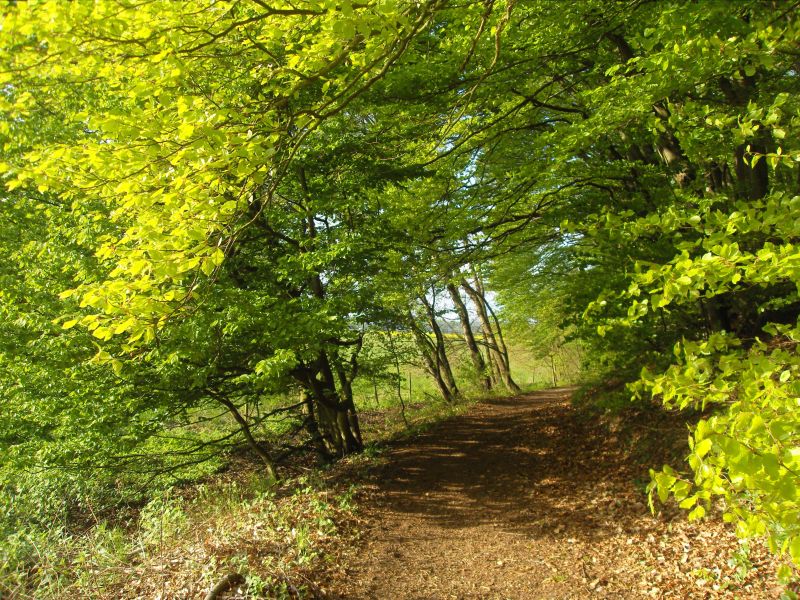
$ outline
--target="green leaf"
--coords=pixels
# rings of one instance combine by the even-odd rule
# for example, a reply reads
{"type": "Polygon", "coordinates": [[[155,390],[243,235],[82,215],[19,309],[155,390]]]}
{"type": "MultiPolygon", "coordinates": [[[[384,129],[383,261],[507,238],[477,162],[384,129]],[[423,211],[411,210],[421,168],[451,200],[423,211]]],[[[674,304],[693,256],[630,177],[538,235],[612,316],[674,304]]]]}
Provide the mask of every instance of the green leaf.
{"type": "Polygon", "coordinates": [[[210,257],[205,259],[201,262],[201,270],[206,276],[211,276],[214,271],[216,267],[213,258],[210,257]]]}
{"type": "Polygon", "coordinates": [[[178,130],[178,135],[179,139],[184,140],[191,138],[194,132],[195,128],[194,123],[184,122],[179,125],[178,130]]]}
{"type": "Polygon", "coordinates": [[[702,505],[698,505],[689,513],[688,518],[691,521],[702,519],[706,514],[705,508],[702,505]]]}
{"type": "Polygon", "coordinates": [[[697,456],[702,458],[708,454],[712,447],[712,443],[710,439],[707,438],[700,441],[695,445],[694,452],[697,456]]]}

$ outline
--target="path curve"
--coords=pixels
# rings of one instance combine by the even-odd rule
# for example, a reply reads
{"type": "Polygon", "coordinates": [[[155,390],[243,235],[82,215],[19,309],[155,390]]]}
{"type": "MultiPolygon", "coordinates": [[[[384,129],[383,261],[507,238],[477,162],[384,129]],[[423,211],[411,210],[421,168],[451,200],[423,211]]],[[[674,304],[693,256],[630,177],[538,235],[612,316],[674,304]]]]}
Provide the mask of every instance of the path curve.
{"type": "MultiPolygon", "coordinates": [[[[345,575],[327,587],[333,597],[357,600],[643,598],[774,598],[778,592],[767,574],[752,574],[737,578],[725,572],[713,573],[738,547],[735,538],[719,523],[687,524],[682,515],[655,518],[648,512],[640,485],[633,481],[647,474],[642,465],[632,461],[612,432],[570,408],[570,390],[558,389],[480,403],[465,414],[443,422],[421,435],[392,445],[385,465],[374,471],[361,500],[368,527],[345,575]]],[[[750,561],[766,560],[751,553],[750,561]]]]}

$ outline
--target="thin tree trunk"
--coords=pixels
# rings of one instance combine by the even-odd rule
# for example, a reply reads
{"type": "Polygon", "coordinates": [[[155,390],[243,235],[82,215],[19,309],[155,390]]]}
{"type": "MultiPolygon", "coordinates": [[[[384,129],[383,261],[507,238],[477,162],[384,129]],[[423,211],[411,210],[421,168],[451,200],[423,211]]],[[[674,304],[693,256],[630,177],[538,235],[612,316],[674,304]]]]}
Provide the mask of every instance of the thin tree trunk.
{"type": "Polygon", "coordinates": [[[490,376],[493,387],[502,384],[502,378],[500,373],[500,369],[495,358],[496,354],[492,349],[491,344],[485,335],[484,336],[482,342],[486,350],[486,361],[489,367],[490,376]]]}
{"type": "Polygon", "coordinates": [[[242,415],[234,403],[220,393],[210,392],[213,397],[220,403],[227,408],[239,426],[248,444],[264,464],[268,474],[273,480],[278,480],[277,472],[275,468],[273,459],[269,454],[255,439],[247,421],[242,415]]]}
{"type": "Polygon", "coordinates": [[[502,339],[502,334],[499,330],[499,321],[498,325],[498,336],[496,336],[487,310],[488,304],[485,299],[480,283],[476,283],[475,289],[463,278],[460,284],[472,301],[476,309],[487,344],[488,350],[491,354],[500,377],[506,388],[513,393],[518,393],[520,389],[511,376],[507,350],[504,343],[501,345],[497,338],[502,339]]]}
{"type": "Polygon", "coordinates": [[[450,295],[462,326],[462,330],[464,339],[470,354],[471,360],[482,389],[488,392],[491,388],[491,380],[487,373],[487,367],[476,341],[473,333],[467,308],[461,297],[459,292],[455,285],[448,283],[447,288],[450,295]]]}
{"type": "Polygon", "coordinates": [[[485,301],[485,296],[482,295],[485,305],[493,320],[496,330],[497,335],[498,349],[503,360],[504,372],[503,379],[509,389],[513,392],[517,393],[521,391],[518,385],[513,381],[510,370],[510,359],[508,349],[505,343],[499,320],[489,303],[485,301]]]}
{"type": "Polygon", "coordinates": [[[460,398],[460,394],[453,373],[449,359],[446,352],[445,340],[436,318],[436,314],[432,304],[429,304],[424,297],[420,299],[425,307],[428,314],[429,324],[436,340],[435,346],[437,359],[437,366],[454,399],[460,398]]]}
{"type": "Polygon", "coordinates": [[[421,330],[414,321],[412,316],[411,329],[414,336],[424,364],[425,369],[434,380],[441,395],[444,400],[449,403],[453,402],[455,399],[443,376],[438,364],[438,354],[433,343],[425,332],[421,330]]]}
{"type": "Polygon", "coordinates": [[[500,353],[504,363],[508,367],[510,367],[509,355],[500,324],[495,312],[489,303],[485,300],[485,296],[481,294],[486,308],[492,319],[493,325],[493,329],[495,333],[498,350],[500,353]]]}

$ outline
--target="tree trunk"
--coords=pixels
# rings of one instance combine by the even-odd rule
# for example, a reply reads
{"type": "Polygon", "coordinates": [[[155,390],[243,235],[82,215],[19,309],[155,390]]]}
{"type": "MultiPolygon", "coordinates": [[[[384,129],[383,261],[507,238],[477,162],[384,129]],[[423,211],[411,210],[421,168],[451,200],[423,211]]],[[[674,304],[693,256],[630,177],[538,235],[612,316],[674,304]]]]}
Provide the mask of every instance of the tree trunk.
{"type": "Polygon", "coordinates": [[[360,430],[356,410],[351,398],[343,398],[337,390],[335,381],[328,357],[324,352],[320,352],[313,364],[297,367],[292,375],[305,388],[313,403],[307,410],[309,416],[306,429],[312,437],[322,437],[329,456],[342,456],[361,451],[360,430]],[[312,419],[312,414],[317,419],[312,419]]]}
{"type": "Polygon", "coordinates": [[[511,376],[508,355],[504,342],[497,340],[502,340],[502,335],[499,328],[499,322],[497,322],[498,336],[495,335],[487,309],[488,305],[479,282],[473,287],[463,278],[460,284],[472,301],[476,309],[487,345],[488,350],[491,354],[501,380],[507,389],[513,393],[518,393],[520,389],[511,376]]]}
{"type": "Polygon", "coordinates": [[[502,379],[499,367],[495,358],[496,354],[492,349],[491,343],[484,334],[482,342],[486,350],[486,363],[488,364],[490,375],[490,379],[493,387],[497,386],[502,384],[502,379]]]}
{"type": "Polygon", "coordinates": [[[512,392],[517,393],[521,391],[518,385],[512,379],[510,371],[510,359],[508,349],[505,343],[500,324],[498,319],[494,311],[481,292],[485,305],[493,320],[497,335],[496,338],[498,345],[498,350],[501,354],[504,371],[501,374],[506,385],[512,392]]]}
{"type": "Polygon", "coordinates": [[[320,431],[312,396],[305,390],[303,392],[303,401],[306,412],[306,418],[305,427],[311,438],[315,450],[320,457],[325,462],[330,462],[332,456],[325,443],[325,439],[320,431]]]}
{"type": "MultiPolygon", "coordinates": [[[[360,434],[360,428],[355,407],[352,401],[352,393],[346,389],[342,389],[343,401],[337,387],[329,358],[325,351],[320,351],[311,372],[307,372],[302,379],[314,396],[318,408],[317,413],[327,428],[330,442],[334,445],[338,454],[343,455],[359,452],[363,449],[360,434]],[[317,380],[317,374],[321,375],[322,381],[317,380]]],[[[319,274],[315,272],[308,279],[309,288],[317,299],[324,300],[326,296],[325,284],[319,274]]],[[[317,237],[314,215],[308,212],[304,231],[311,240],[317,237]]],[[[311,197],[303,168],[298,171],[300,185],[307,199],[311,197]]],[[[343,379],[347,383],[347,376],[343,379]]]]}
{"type": "Polygon", "coordinates": [[[460,398],[460,392],[457,386],[446,350],[445,340],[436,318],[436,314],[432,304],[428,303],[427,299],[423,297],[419,299],[425,307],[428,315],[429,324],[436,340],[435,346],[437,366],[454,399],[460,398]]]}
{"type": "Polygon", "coordinates": [[[253,435],[248,422],[242,415],[234,403],[223,395],[218,393],[210,392],[213,397],[220,403],[227,408],[238,425],[248,444],[251,448],[262,461],[270,478],[274,480],[278,480],[278,476],[271,456],[255,439],[253,435]]]}
{"type": "Polygon", "coordinates": [[[491,390],[491,380],[487,373],[487,367],[476,341],[473,333],[467,308],[461,297],[459,292],[455,285],[448,283],[447,288],[450,295],[462,326],[463,337],[467,346],[476,375],[478,377],[481,387],[485,391],[491,390]]]}
{"type": "Polygon", "coordinates": [[[363,443],[359,424],[353,399],[352,384],[352,376],[349,378],[343,366],[337,364],[336,370],[340,383],[340,393],[341,401],[346,409],[349,426],[357,442],[359,447],[363,447],[363,443]]]}
{"type": "Polygon", "coordinates": [[[358,438],[358,422],[352,399],[343,398],[337,390],[336,383],[328,356],[325,352],[320,351],[316,362],[319,372],[322,376],[321,392],[317,397],[318,402],[326,405],[332,412],[331,425],[335,425],[334,430],[342,442],[340,452],[342,456],[360,451],[362,446],[358,438]]]}
{"type": "Polygon", "coordinates": [[[434,344],[429,337],[413,320],[413,315],[410,326],[422,358],[425,369],[434,380],[441,395],[444,400],[449,403],[454,402],[455,398],[452,391],[444,379],[438,364],[439,357],[434,344]]]}

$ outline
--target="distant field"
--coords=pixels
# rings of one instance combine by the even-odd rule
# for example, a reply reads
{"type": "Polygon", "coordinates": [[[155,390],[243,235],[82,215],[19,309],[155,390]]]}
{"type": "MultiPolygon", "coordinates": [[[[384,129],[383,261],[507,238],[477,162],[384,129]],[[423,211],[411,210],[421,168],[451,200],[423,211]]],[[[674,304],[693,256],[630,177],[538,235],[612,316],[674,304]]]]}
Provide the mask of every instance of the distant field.
{"type": "MultiPolygon", "coordinates": [[[[421,366],[417,364],[412,340],[402,332],[393,336],[396,344],[401,347],[405,360],[399,364],[399,378],[396,364],[387,375],[377,376],[363,375],[357,378],[354,384],[354,396],[359,410],[398,409],[398,419],[401,401],[409,406],[432,402],[438,404],[443,402],[434,382],[421,366]]],[[[509,346],[510,361],[513,378],[523,390],[534,390],[553,386],[553,371],[549,361],[538,358],[521,344],[511,342],[509,346]]],[[[453,332],[444,334],[448,345],[448,354],[461,392],[467,397],[474,398],[484,394],[477,383],[462,337],[453,332]]],[[[574,384],[579,368],[576,358],[566,353],[555,358],[556,374],[556,385],[574,384]]],[[[508,392],[500,386],[494,393],[501,395],[508,392]]]]}

